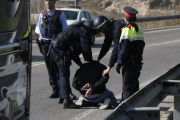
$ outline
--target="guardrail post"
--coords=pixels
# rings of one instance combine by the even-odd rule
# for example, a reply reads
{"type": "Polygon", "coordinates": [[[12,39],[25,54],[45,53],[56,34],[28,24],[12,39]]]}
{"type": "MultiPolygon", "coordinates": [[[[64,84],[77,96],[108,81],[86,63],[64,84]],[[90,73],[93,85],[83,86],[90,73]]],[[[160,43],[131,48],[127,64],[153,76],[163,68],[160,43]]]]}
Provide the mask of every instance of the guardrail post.
{"type": "Polygon", "coordinates": [[[174,18],[174,25],[175,27],[175,23],[176,23],[174,18]]]}
{"type": "Polygon", "coordinates": [[[174,107],[173,116],[173,120],[179,120],[180,118],[180,96],[174,96],[174,107]]]}
{"type": "Polygon", "coordinates": [[[180,101],[179,103],[180,99],[180,80],[164,80],[162,81],[163,83],[164,89],[164,93],[170,95],[174,95],[174,107],[173,116],[173,120],[179,120],[180,116],[180,101]]]}
{"type": "Polygon", "coordinates": [[[154,28],[156,28],[156,21],[154,21],[154,28]]]}

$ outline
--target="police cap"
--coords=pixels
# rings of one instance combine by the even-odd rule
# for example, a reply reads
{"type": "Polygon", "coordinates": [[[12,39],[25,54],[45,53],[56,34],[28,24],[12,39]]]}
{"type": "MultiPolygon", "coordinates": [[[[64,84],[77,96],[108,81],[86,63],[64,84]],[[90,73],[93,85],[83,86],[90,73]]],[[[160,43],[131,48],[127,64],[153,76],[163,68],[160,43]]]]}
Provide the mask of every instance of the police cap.
{"type": "Polygon", "coordinates": [[[136,14],[140,13],[135,9],[131,7],[127,6],[125,6],[124,9],[124,13],[127,17],[134,18],[136,17],[136,14]]]}

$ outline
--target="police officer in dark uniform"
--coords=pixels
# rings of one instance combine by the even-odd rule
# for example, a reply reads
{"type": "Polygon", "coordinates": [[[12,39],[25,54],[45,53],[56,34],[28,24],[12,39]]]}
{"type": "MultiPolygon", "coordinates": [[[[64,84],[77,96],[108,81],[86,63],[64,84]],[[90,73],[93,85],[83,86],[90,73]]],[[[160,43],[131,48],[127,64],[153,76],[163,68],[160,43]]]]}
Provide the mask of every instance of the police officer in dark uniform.
{"type": "Polygon", "coordinates": [[[124,9],[125,18],[124,19],[126,23],[127,23],[125,27],[122,31],[121,37],[120,38],[118,59],[116,69],[117,72],[120,73],[120,69],[122,65],[122,69],[123,87],[122,100],[125,100],[137,91],[139,90],[139,83],[138,79],[140,75],[140,72],[142,68],[142,57],[145,44],[144,39],[144,35],[143,31],[140,26],[139,27],[136,23],[136,14],[138,14],[138,11],[135,9],[131,7],[126,6],[124,9]]]}
{"type": "Polygon", "coordinates": [[[59,78],[58,83],[60,86],[60,97],[63,101],[63,108],[67,108],[74,109],[79,108],[81,107],[73,103],[73,101],[69,98],[69,94],[71,90],[69,80],[70,75],[70,71],[71,59],[73,59],[76,63],[77,65],[81,66],[82,63],[81,62],[79,56],[81,52],[83,56],[85,61],[92,62],[93,62],[91,49],[90,44],[90,36],[93,35],[93,21],[88,21],[83,24],[84,23],[79,23],[75,25],[69,27],[64,31],[56,36],[55,40],[52,41],[53,45],[53,46],[51,49],[51,54],[56,62],[57,66],[59,69],[59,73],[60,77],[59,78]]]}
{"type": "Polygon", "coordinates": [[[51,57],[50,55],[47,55],[51,41],[52,40],[54,35],[56,35],[61,32],[65,29],[67,28],[66,18],[63,12],[59,11],[55,9],[55,5],[56,1],[54,0],[45,0],[45,4],[47,7],[47,11],[41,14],[40,13],[39,21],[36,27],[35,31],[39,38],[38,38],[37,42],[40,49],[40,51],[43,55],[45,61],[49,76],[49,81],[51,86],[53,90],[52,94],[48,97],[51,98],[58,98],[59,96],[59,92],[57,82],[58,74],[58,70],[55,66],[55,62],[51,57]]]}
{"type": "Polygon", "coordinates": [[[121,30],[125,25],[126,24],[120,21],[111,19],[109,20],[104,16],[97,16],[94,20],[94,21],[93,25],[95,29],[96,29],[99,34],[105,34],[105,37],[104,42],[100,51],[97,61],[100,61],[105,55],[109,50],[111,46],[113,40],[114,44],[114,48],[113,48],[111,56],[107,69],[103,71],[103,76],[108,73],[109,73],[110,69],[113,67],[117,60],[118,47],[119,39],[121,34],[121,30]]]}

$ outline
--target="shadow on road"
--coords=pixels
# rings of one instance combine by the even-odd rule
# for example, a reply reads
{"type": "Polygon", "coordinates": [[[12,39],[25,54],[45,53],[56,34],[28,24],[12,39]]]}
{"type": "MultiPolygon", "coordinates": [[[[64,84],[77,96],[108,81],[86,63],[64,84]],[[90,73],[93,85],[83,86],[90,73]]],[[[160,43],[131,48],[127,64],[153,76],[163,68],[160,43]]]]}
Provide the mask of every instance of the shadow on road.
{"type": "Polygon", "coordinates": [[[32,58],[32,62],[39,62],[44,61],[44,60],[43,56],[34,56],[33,54],[32,58]]]}
{"type": "MultiPolygon", "coordinates": [[[[96,43],[93,45],[91,45],[91,48],[101,48],[102,46],[102,44],[96,44],[96,43]]],[[[111,47],[114,47],[114,44],[112,44],[111,47]]]]}

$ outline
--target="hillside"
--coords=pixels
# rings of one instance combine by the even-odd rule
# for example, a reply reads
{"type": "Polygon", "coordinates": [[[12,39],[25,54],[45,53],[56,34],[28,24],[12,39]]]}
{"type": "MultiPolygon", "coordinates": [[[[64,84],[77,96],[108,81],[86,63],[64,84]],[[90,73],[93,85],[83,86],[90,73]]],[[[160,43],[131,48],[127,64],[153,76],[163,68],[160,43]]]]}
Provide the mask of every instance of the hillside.
{"type": "MultiPolygon", "coordinates": [[[[180,6],[180,0],[84,0],[86,1],[77,2],[77,5],[79,5],[84,9],[86,9],[90,11],[94,19],[97,15],[104,15],[108,17],[109,18],[121,18],[121,16],[123,12],[123,7],[126,6],[130,6],[136,8],[139,12],[138,17],[153,16],[170,15],[176,14],[180,14],[180,10],[179,12],[180,6]]],[[[45,7],[44,6],[44,0],[31,0],[31,13],[36,14],[40,13],[40,12],[44,11],[45,7]]],[[[56,7],[59,5],[73,5],[76,3],[72,2],[68,2],[58,1],[56,3],[56,7]]]]}
{"type": "Polygon", "coordinates": [[[111,0],[111,5],[105,8],[105,4],[108,4],[106,3],[110,0],[105,0],[101,2],[103,5],[103,6],[105,9],[105,11],[110,11],[114,10],[118,12],[116,13],[122,13],[123,11],[123,7],[126,6],[130,6],[136,8],[139,12],[139,16],[144,16],[154,11],[157,11],[159,15],[160,14],[165,15],[165,14],[169,15],[167,14],[176,14],[177,10],[179,13],[179,2],[180,0],[111,0]]]}
{"type": "MultiPolygon", "coordinates": [[[[77,5],[81,6],[82,8],[90,11],[93,18],[93,20],[96,16],[101,15],[103,15],[110,19],[111,18],[117,19],[121,19],[125,17],[121,14],[124,12],[123,9],[124,6],[130,6],[136,8],[139,12],[139,14],[137,16],[138,18],[143,17],[163,16],[170,15],[175,15],[180,14],[180,0],[84,0],[86,1],[77,2],[77,5]]],[[[44,11],[45,9],[44,4],[44,0],[31,0],[31,13],[34,14],[38,14],[44,11]]],[[[163,21],[158,21],[156,27],[172,26],[173,24],[173,20],[167,20],[163,21]]],[[[154,26],[154,22],[148,22],[144,23],[138,23],[144,28],[153,28],[154,26]]],[[[72,2],[68,2],[58,1],[56,3],[56,7],[58,7],[58,5],[73,5],[76,3],[72,2]]],[[[31,23],[37,23],[38,19],[35,17],[31,17],[31,23]]],[[[176,20],[176,25],[180,25],[180,20],[176,20]]]]}

